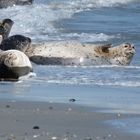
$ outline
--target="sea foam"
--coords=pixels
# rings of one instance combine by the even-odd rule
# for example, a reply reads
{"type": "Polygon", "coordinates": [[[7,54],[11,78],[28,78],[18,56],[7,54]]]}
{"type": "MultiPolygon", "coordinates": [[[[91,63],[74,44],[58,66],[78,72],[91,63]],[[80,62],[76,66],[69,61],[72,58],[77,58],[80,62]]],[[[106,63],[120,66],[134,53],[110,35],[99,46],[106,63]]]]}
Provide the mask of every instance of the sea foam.
{"type": "Polygon", "coordinates": [[[10,18],[15,22],[11,32],[11,35],[16,34],[22,34],[30,37],[35,41],[59,40],[68,39],[77,39],[84,42],[85,41],[89,42],[100,41],[107,41],[111,38],[113,38],[117,36],[112,36],[101,33],[99,34],[88,34],[84,33],[78,34],[77,33],[65,34],[60,31],[60,29],[54,26],[54,23],[62,20],[65,19],[71,18],[74,14],[85,11],[90,10],[92,10],[99,7],[105,7],[103,6],[110,7],[129,3],[134,1],[130,0],[95,0],[97,1],[91,0],[66,0],[68,1],[62,0],[52,0],[54,1],[48,0],[42,0],[38,1],[36,0],[33,5],[25,6],[18,6],[10,7],[5,9],[1,9],[0,12],[1,12],[0,19],[9,18],[10,18]]]}

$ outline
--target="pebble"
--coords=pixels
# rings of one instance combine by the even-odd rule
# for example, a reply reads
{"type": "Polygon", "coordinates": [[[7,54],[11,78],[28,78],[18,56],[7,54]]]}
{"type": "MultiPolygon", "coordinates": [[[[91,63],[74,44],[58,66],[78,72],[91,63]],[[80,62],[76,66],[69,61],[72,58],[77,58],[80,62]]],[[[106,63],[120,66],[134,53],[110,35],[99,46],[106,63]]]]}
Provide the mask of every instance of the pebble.
{"type": "Polygon", "coordinates": [[[51,106],[48,108],[51,110],[54,108],[51,106]]]}
{"type": "Polygon", "coordinates": [[[53,136],[55,137],[50,138],[53,140],[57,140],[57,137],[53,136]]]}
{"type": "Polygon", "coordinates": [[[68,111],[72,111],[72,108],[68,108],[68,111]]]}
{"type": "Polygon", "coordinates": [[[10,105],[6,105],[6,108],[10,108],[10,105]]]}
{"type": "Polygon", "coordinates": [[[118,112],[117,117],[120,117],[122,115],[119,113],[118,112]]]}
{"type": "Polygon", "coordinates": [[[108,134],[109,139],[111,137],[113,136],[110,134],[108,134]]]}
{"type": "Polygon", "coordinates": [[[39,112],[41,110],[38,108],[36,108],[36,111],[39,112]]]}
{"type": "Polygon", "coordinates": [[[68,100],[70,101],[68,102],[75,102],[77,100],[73,98],[68,100]]]}
{"type": "Polygon", "coordinates": [[[33,135],[33,138],[36,138],[40,136],[41,135],[33,135]]]}
{"type": "Polygon", "coordinates": [[[33,129],[40,129],[40,127],[38,126],[34,126],[33,129]]]}
{"type": "Polygon", "coordinates": [[[83,140],[92,140],[92,138],[91,137],[87,137],[83,140]]]}

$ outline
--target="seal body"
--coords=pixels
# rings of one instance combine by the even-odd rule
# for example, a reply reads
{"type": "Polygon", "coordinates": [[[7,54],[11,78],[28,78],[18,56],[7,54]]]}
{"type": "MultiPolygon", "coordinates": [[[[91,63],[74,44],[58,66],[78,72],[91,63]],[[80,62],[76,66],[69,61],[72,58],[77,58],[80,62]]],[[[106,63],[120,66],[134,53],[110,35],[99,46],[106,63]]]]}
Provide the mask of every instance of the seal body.
{"type": "Polygon", "coordinates": [[[33,0],[0,0],[0,8],[5,8],[10,7],[16,5],[28,5],[33,3],[33,0]]]}
{"type": "Polygon", "coordinates": [[[80,42],[70,41],[62,41],[64,42],[58,41],[60,42],[49,42],[42,44],[33,44],[24,51],[24,52],[30,59],[32,61],[35,63],[40,64],[60,65],[111,65],[129,65],[132,59],[135,52],[134,46],[129,43],[120,44],[120,45],[113,47],[109,44],[101,45],[103,44],[81,44],[80,42]]]}
{"type": "Polygon", "coordinates": [[[23,52],[16,50],[12,50],[4,51],[0,50],[0,80],[15,80],[19,78],[21,76],[23,76],[31,72],[32,71],[32,67],[31,63],[29,59],[23,52]]]}

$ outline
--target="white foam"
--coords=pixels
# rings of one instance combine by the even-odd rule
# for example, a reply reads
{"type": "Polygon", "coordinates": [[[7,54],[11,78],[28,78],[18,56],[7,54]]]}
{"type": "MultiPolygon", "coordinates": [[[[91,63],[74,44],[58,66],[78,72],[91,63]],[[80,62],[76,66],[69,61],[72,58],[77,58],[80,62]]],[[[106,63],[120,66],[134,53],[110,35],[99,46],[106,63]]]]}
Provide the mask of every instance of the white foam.
{"type": "Polygon", "coordinates": [[[36,73],[32,72],[29,73],[29,74],[19,77],[19,81],[16,83],[20,83],[30,78],[35,77],[36,77],[36,73]]]}
{"type": "Polygon", "coordinates": [[[106,82],[96,82],[95,85],[100,85],[104,86],[102,85],[107,86],[116,86],[129,87],[140,87],[140,82],[129,81],[121,82],[122,81],[117,82],[111,81],[113,82],[104,83],[106,82]]]}
{"type": "Polygon", "coordinates": [[[116,82],[112,81],[108,82],[104,81],[96,81],[98,80],[94,81],[94,82],[87,79],[83,80],[85,79],[79,79],[79,80],[75,78],[76,79],[66,79],[68,80],[64,79],[66,80],[62,79],[49,79],[51,80],[47,79],[49,80],[45,82],[50,83],[58,84],[73,85],[91,85],[106,86],[113,86],[128,87],[140,87],[140,82],[128,81],[130,82],[116,82]]]}
{"type": "Polygon", "coordinates": [[[88,10],[99,7],[106,6],[110,7],[111,6],[115,6],[119,4],[126,4],[134,0],[95,0],[97,1],[89,0],[66,0],[68,1],[63,0],[49,1],[41,0],[38,2],[37,0],[33,5],[25,6],[18,6],[10,7],[5,9],[1,9],[0,19],[9,18],[13,19],[15,23],[12,29],[11,34],[21,34],[26,35],[36,40],[42,41],[47,40],[55,39],[56,40],[60,40],[66,36],[66,38],[70,37],[71,38],[77,38],[81,41],[89,41],[87,42],[96,41],[106,41],[115,36],[110,36],[100,33],[102,34],[84,34],[86,33],[78,34],[59,34],[59,35],[56,33],[60,33],[59,29],[54,26],[54,22],[63,19],[67,18],[71,18],[74,14],[83,11],[88,10]],[[56,34],[56,36],[51,36],[48,34],[56,34]]]}
{"type": "MultiPolygon", "coordinates": [[[[66,35],[64,34],[66,38],[70,38],[74,40],[75,38],[75,40],[79,40],[81,42],[89,42],[102,41],[106,41],[110,39],[117,38],[117,36],[112,36],[114,35],[111,36],[110,34],[110,36],[103,33],[96,34],[82,33],[81,34],[75,33],[70,33],[66,35]]],[[[62,36],[63,38],[63,35],[62,36]]],[[[119,39],[119,36],[118,37],[119,39]]]]}
{"type": "Polygon", "coordinates": [[[107,41],[114,38],[120,38],[120,36],[118,35],[107,35],[103,33],[96,34],[82,33],[64,33],[66,34],[62,33],[59,33],[57,36],[55,33],[55,36],[51,36],[45,35],[35,36],[31,38],[35,41],[37,40],[39,42],[48,40],[46,41],[52,41],[57,40],[57,41],[72,40],[77,40],[81,42],[96,42],[103,41],[107,41]]]}

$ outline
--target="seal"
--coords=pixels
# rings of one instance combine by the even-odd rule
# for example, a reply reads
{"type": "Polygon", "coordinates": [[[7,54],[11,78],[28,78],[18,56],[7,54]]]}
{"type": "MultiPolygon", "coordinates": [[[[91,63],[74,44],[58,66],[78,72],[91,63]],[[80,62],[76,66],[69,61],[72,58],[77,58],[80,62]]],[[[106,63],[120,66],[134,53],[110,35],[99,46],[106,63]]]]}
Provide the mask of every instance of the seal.
{"type": "Polygon", "coordinates": [[[49,42],[42,44],[32,44],[29,48],[28,47],[24,53],[30,58],[30,60],[37,64],[42,64],[61,65],[129,65],[132,59],[135,52],[135,50],[134,45],[133,45],[129,43],[124,43],[117,46],[112,47],[112,45],[110,44],[83,44],[79,42],[71,41],[66,41],[64,42],[49,42]]]}
{"type": "Polygon", "coordinates": [[[9,34],[14,23],[15,22],[10,19],[5,19],[1,21],[0,24],[0,33],[2,36],[2,38],[3,40],[8,38],[9,34]]]}
{"type": "MultiPolygon", "coordinates": [[[[129,43],[124,43],[117,46],[112,47],[112,45],[110,44],[83,44],[79,42],[75,41],[59,41],[49,42],[38,44],[31,44],[31,39],[27,37],[19,35],[15,35],[4,39],[1,44],[0,47],[3,50],[16,49],[22,51],[29,57],[31,61],[37,64],[50,65],[129,65],[134,55],[135,51],[134,45],[129,43]],[[23,39],[18,39],[21,38],[23,39]]],[[[2,22],[3,23],[2,25],[5,30],[7,30],[4,25],[8,23],[6,22],[2,22]]],[[[2,36],[7,36],[5,32],[2,36]]]]}
{"type": "Polygon", "coordinates": [[[0,8],[5,8],[17,5],[28,5],[32,4],[34,0],[0,0],[0,8]]]}
{"type": "Polygon", "coordinates": [[[11,19],[4,19],[0,24],[0,35],[2,36],[2,40],[0,45],[0,49],[5,50],[15,49],[23,51],[25,49],[27,48],[25,47],[29,47],[31,43],[31,39],[28,37],[26,37],[22,35],[14,35],[9,37],[9,34],[14,23],[11,19]]]}
{"type": "Polygon", "coordinates": [[[0,50],[0,80],[18,80],[19,77],[28,74],[33,71],[31,63],[29,59],[23,52],[16,50],[10,50],[4,51],[0,50]]]}

